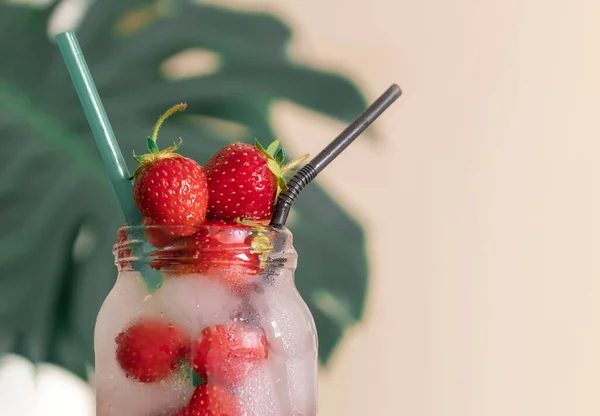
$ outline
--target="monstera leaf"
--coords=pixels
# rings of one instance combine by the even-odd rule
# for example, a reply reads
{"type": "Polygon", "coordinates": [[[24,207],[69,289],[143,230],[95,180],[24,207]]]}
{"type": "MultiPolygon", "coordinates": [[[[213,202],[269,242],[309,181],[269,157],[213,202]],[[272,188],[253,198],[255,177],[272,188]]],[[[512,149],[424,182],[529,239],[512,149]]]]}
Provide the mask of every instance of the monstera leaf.
{"type": "MultiPolygon", "coordinates": [[[[0,119],[0,350],[17,352],[33,360],[57,363],[83,376],[93,363],[93,335],[96,313],[115,281],[116,271],[111,250],[123,218],[67,72],[57,48],[48,37],[48,22],[56,3],[44,9],[0,2],[0,119]]],[[[124,154],[141,153],[156,117],[172,104],[188,102],[188,111],[169,120],[160,134],[164,141],[184,137],[184,153],[202,163],[227,142],[260,139],[264,144],[275,138],[270,122],[270,105],[276,100],[287,100],[348,123],[366,107],[363,98],[351,81],[339,76],[292,63],[285,54],[291,31],[282,23],[268,14],[246,13],[185,1],[100,0],[90,5],[77,33],[124,154]],[[173,79],[165,76],[163,63],[180,52],[198,48],[216,54],[218,66],[199,76],[173,79]]],[[[361,319],[367,281],[367,266],[362,229],[316,182],[307,188],[295,206],[292,228],[300,258],[297,279],[299,290],[313,312],[319,332],[321,361],[325,364],[347,327],[361,319]]]]}

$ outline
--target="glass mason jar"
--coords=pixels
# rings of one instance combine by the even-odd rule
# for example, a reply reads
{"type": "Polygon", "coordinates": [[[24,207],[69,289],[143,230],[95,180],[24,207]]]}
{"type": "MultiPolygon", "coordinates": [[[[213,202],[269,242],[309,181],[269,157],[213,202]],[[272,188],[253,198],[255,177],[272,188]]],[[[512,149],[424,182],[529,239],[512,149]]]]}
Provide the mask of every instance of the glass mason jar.
{"type": "Polygon", "coordinates": [[[208,223],[192,231],[163,227],[125,227],[120,229],[114,251],[118,273],[117,281],[101,307],[95,327],[95,382],[97,416],[314,416],[317,412],[317,338],[313,317],[295,287],[294,278],[297,257],[289,230],[239,225],[231,226],[215,223],[208,223]],[[154,241],[168,241],[167,245],[155,250],[146,240],[154,241]],[[183,231],[187,237],[170,240],[175,231],[183,231]]]}

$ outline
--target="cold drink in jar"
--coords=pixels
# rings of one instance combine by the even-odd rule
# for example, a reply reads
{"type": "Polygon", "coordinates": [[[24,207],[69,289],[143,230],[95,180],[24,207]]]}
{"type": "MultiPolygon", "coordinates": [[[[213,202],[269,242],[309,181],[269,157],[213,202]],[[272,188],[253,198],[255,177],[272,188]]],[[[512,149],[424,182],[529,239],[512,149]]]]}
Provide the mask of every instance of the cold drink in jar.
{"type": "Polygon", "coordinates": [[[317,340],[313,317],[295,287],[294,278],[297,256],[292,244],[292,234],[285,228],[254,227],[243,224],[207,221],[187,237],[174,240],[169,246],[156,250],[146,243],[146,235],[171,234],[169,227],[125,227],[119,230],[119,242],[113,247],[119,276],[98,314],[95,333],[96,370],[95,381],[98,416],[239,416],[315,416],[317,409],[317,340]],[[161,283],[149,282],[143,270],[160,271],[161,283]]]}

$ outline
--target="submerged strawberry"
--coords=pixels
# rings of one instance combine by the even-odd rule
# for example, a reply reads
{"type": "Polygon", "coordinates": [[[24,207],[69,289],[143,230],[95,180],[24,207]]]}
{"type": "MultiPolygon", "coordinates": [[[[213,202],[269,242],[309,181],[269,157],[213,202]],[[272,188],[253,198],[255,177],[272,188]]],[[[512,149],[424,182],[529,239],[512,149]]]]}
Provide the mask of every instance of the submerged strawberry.
{"type": "Polygon", "coordinates": [[[147,318],[138,321],[120,333],[115,339],[117,345],[116,354],[117,361],[127,377],[145,383],[157,382],[168,377],[177,366],[180,360],[189,353],[189,338],[185,332],[171,324],[161,320],[151,318],[147,318]]]}
{"type": "Polygon", "coordinates": [[[272,247],[269,239],[261,227],[235,223],[228,223],[222,220],[207,220],[196,234],[177,240],[169,250],[159,251],[156,255],[156,260],[150,265],[157,269],[167,269],[173,274],[201,273],[219,279],[235,290],[242,290],[252,281],[252,277],[259,275],[262,271],[266,260],[272,247]]]}
{"type": "Polygon", "coordinates": [[[194,369],[199,376],[210,382],[217,382],[227,385],[232,386],[250,377],[252,373],[268,356],[268,350],[266,336],[262,329],[234,322],[206,328],[202,331],[202,337],[196,344],[192,345],[193,365],[194,369]]]}
{"type": "Polygon", "coordinates": [[[187,409],[187,413],[177,413],[176,416],[241,416],[244,414],[241,409],[234,396],[226,389],[218,384],[208,383],[204,383],[197,387],[190,401],[187,409]]]}
{"type": "Polygon", "coordinates": [[[141,156],[133,156],[140,164],[133,176],[134,180],[133,196],[136,205],[142,213],[142,223],[146,226],[167,226],[172,227],[165,233],[163,228],[149,229],[147,234],[152,244],[158,247],[164,246],[172,241],[173,237],[185,236],[193,233],[196,227],[205,221],[208,197],[206,176],[200,165],[193,160],[174,152],[180,147],[180,143],[159,151],[156,141],[159,129],[166,118],[177,111],[181,111],[186,108],[186,104],[179,104],[166,111],[158,120],[155,126],[152,137],[148,138],[148,145],[149,153],[141,156]]]}
{"type": "Polygon", "coordinates": [[[285,166],[281,166],[285,155],[283,149],[278,150],[279,142],[275,141],[266,150],[256,141],[254,146],[238,142],[227,146],[218,151],[203,167],[207,177],[209,192],[207,213],[208,217],[229,220],[237,218],[265,221],[271,217],[275,200],[279,192],[286,189],[285,176],[306,158],[302,158],[285,166]]]}

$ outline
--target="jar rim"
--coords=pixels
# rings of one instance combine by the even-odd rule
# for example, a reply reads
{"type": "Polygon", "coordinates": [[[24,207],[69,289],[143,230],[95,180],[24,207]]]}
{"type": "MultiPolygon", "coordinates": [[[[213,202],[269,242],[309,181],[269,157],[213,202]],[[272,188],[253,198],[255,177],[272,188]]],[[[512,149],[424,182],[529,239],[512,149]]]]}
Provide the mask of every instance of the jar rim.
{"type": "Polygon", "coordinates": [[[283,258],[289,259],[297,256],[292,244],[292,234],[288,229],[257,225],[253,227],[247,224],[211,222],[206,222],[196,227],[155,225],[146,225],[126,226],[119,228],[116,242],[113,247],[116,266],[131,265],[132,260],[145,261],[152,267],[158,264],[181,268],[181,265],[197,264],[210,261],[211,266],[225,263],[250,266],[263,269],[270,263],[283,258]]]}
{"type": "Polygon", "coordinates": [[[225,229],[230,228],[233,226],[245,226],[250,228],[255,227],[265,231],[269,231],[279,233],[285,233],[290,231],[286,226],[280,227],[274,227],[266,223],[256,222],[258,223],[217,222],[207,221],[199,225],[194,226],[188,225],[125,225],[117,229],[120,230],[132,231],[141,230],[172,230],[195,229],[199,231],[209,228],[221,228],[225,229]]]}

